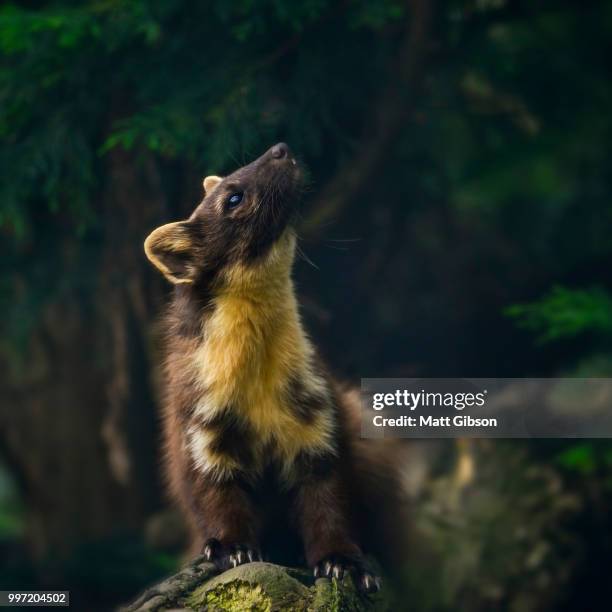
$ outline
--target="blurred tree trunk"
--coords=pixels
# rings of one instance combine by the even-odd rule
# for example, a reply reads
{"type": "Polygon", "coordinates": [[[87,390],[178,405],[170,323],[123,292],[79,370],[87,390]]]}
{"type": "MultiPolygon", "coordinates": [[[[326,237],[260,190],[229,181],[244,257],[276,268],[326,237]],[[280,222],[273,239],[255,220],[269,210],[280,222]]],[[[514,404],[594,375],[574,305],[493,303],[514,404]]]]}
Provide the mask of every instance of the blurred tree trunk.
{"type": "MultiPolygon", "coordinates": [[[[1,385],[8,400],[0,409],[0,452],[18,479],[28,514],[28,537],[35,556],[66,551],[77,541],[107,536],[112,530],[142,525],[142,518],[158,506],[160,494],[156,474],[156,416],[149,374],[149,338],[153,296],[146,293],[145,287],[160,287],[155,283],[144,284],[148,273],[142,250],[145,228],[152,228],[161,216],[162,202],[154,159],[115,149],[105,157],[107,182],[95,207],[100,207],[102,251],[92,256],[86,268],[91,276],[85,281],[88,289],[73,288],[45,308],[41,323],[28,346],[24,367],[16,372],[6,363],[1,385]]],[[[67,270],[90,249],[67,244],[61,261],[67,270]]],[[[64,270],[58,269],[59,284],[64,270]]]]}
{"type": "Polygon", "coordinates": [[[353,201],[364,188],[373,181],[388,157],[390,148],[409,119],[422,85],[422,80],[426,57],[431,43],[429,30],[431,23],[433,3],[427,0],[407,0],[406,5],[407,18],[403,38],[396,58],[390,63],[388,79],[372,109],[370,121],[365,124],[360,146],[356,147],[354,154],[339,172],[335,174],[311,205],[311,211],[301,229],[306,236],[314,238],[322,225],[340,215],[348,204],[353,201]]]}

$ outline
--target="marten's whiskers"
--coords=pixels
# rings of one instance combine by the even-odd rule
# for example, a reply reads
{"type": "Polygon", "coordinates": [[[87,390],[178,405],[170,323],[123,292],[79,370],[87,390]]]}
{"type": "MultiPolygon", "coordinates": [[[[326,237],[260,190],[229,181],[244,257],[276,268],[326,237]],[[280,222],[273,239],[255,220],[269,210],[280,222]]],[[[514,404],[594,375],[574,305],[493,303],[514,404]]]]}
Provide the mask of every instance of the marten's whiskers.
{"type": "Polygon", "coordinates": [[[296,251],[300,257],[314,268],[318,270],[320,270],[320,269],[306,254],[296,242],[296,251]]]}

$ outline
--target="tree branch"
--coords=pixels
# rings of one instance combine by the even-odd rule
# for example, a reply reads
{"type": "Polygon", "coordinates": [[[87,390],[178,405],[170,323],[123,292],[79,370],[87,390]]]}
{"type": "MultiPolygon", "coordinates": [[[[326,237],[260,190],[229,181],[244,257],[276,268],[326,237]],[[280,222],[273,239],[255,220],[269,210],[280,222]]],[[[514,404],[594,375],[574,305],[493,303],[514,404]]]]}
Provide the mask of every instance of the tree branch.
{"type": "Polygon", "coordinates": [[[407,29],[387,85],[375,107],[375,115],[372,121],[368,122],[354,156],[334,177],[322,191],[320,195],[311,206],[311,211],[301,228],[301,233],[308,237],[312,237],[321,224],[328,221],[340,212],[374,176],[387,150],[399,128],[405,121],[414,103],[415,93],[419,88],[422,72],[423,61],[426,51],[431,14],[431,3],[427,0],[411,0],[407,29]]]}

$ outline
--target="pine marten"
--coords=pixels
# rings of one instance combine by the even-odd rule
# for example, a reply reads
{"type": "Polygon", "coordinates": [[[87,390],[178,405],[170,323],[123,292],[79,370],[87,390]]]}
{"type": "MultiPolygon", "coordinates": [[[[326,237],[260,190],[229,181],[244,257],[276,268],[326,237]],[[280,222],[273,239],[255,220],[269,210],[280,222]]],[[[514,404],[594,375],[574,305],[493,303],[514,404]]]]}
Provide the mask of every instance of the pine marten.
{"type": "Polygon", "coordinates": [[[188,518],[195,548],[222,569],[257,560],[269,542],[286,553],[299,534],[307,562],[316,576],[341,578],[349,571],[363,591],[376,591],[381,583],[364,558],[362,533],[378,528],[369,512],[381,501],[371,494],[364,502],[364,487],[368,481],[380,484],[382,469],[374,469],[359,437],[355,397],[343,391],[327,372],[302,326],[291,275],[296,247],[295,214],[302,183],[302,170],[287,145],[279,142],[251,163],[225,177],[209,176],[203,181],[205,197],[187,220],[166,224],[152,231],[143,245],[148,258],[176,288],[167,318],[167,347],[164,428],[167,472],[172,493],[188,518]],[[363,520],[372,520],[364,531],[363,520]]]}

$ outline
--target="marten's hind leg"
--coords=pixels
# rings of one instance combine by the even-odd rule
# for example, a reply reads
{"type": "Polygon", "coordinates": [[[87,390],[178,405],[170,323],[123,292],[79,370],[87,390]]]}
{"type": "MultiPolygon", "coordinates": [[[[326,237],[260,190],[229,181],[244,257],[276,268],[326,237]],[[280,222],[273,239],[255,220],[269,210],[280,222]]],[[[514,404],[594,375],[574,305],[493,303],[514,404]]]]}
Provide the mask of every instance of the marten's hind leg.
{"type": "Polygon", "coordinates": [[[344,484],[345,480],[339,470],[339,459],[332,457],[326,458],[310,458],[297,486],[296,497],[296,507],[307,563],[312,567],[315,576],[343,579],[346,572],[351,572],[359,588],[367,592],[377,591],[380,586],[380,580],[369,568],[360,547],[351,532],[347,493],[344,484]]]}

